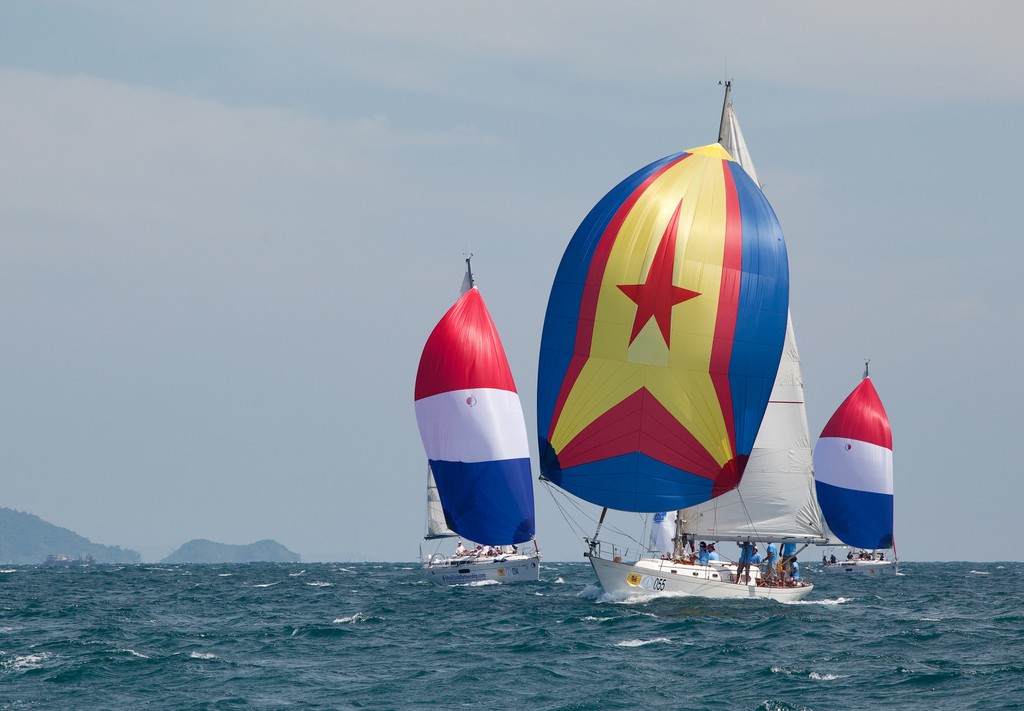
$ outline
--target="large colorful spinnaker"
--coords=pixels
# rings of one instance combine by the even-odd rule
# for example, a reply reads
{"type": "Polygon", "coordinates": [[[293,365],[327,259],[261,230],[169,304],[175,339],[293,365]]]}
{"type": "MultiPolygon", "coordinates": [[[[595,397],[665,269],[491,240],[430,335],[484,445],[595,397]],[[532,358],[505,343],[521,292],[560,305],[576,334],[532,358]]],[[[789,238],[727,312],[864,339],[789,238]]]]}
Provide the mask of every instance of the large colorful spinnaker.
{"type": "Polygon", "coordinates": [[[501,341],[477,287],[471,287],[455,302],[430,334],[420,360],[415,387],[415,407],[419,429],[448,527],[463,537],[487,545],[507,545],[528,541],[535,533],[534,503],[527,434],[521,405],[501,341]]]}
{"type": "Polygon", "coordinates": [[[755,183],[719,144],[713,144],[661,159],[633,174],[608,193],[582,222],[564,253],[549,299],[541,345],[538,390],[538,422],[542,472],[548,480],[586,501],[618,510],[658,512],[694,505],[737,487],[763,416],[779,364],[786,329],[788,302],[788,263],[781,228],[769,203],[755,183]]]}
{"type": "Polygon", "coordinates": [[[888,418],[869,376],[864,379],[843,402],[825,426],[814,449],[814,461],[817,497],[826,521],[834,536],[849,546],[868,549],[890,548],[893,544],[893,521],[894,517],[892,440],[888,418]]]}

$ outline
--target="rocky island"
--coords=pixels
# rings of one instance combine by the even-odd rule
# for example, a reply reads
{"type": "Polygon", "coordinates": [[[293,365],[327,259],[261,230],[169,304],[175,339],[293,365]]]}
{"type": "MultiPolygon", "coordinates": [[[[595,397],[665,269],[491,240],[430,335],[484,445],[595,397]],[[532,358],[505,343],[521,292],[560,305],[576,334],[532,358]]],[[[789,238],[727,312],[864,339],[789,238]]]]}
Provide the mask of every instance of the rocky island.
{"type": "Polygon", "coordinates": [[[141,562],[141,555],[136,551],[119,547],[94,543],[88,539],[69,530],[49,523],[34,515],[0,506],[0,563],[9,564],[75,563],[120,564],[141,562]]]}
{"type": "Polygon", "coordinates": [[[267,539],[250,544],[239,545],[219,543],[203,539],[195,539],[186,543],[160,562],[170,564],[192,563],[211,564],[261,562],[299,562],[301,556],[275,541],[267,539]]]}

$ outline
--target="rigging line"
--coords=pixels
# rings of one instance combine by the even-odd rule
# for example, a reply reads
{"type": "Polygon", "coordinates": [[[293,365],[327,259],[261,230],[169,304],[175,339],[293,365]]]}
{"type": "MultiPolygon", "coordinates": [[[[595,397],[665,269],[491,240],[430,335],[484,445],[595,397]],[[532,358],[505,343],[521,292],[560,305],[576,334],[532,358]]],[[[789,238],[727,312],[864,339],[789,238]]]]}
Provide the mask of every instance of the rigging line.
{"type": "MultiPolygon", "coordinates": [[[[565,509],[559,499],[555,497],[554,487],[549,484],[546,480],[543,480],[546,489],[551,497],[553,502],[572,532],[573,530],[577,536],[581,538],[585,537],[585,532],[583,528],[567,515],[565,509]]],[[[570,499],[566,498],[567,502],[570,499]]],[[[580,511],[581,515],[584,512],[580,511]]]]}
{"type": "MultiPolygon", "coordinates": [[[[597,521],[596,517],[589,513],[581,506],[579,501],[551,483],[545,479],[541,479],[560,513],[573,530],[578,531],[579,537],[584,538],[588,535],[580,524],[568,517],[559,499],[555,497],[556,493],[561,496],[563,501],[570,504],[580,515],[594,525],[597,521]]],[[[642,548],[642,543],[633,536],[617,527],[610,524],[606,524],[607,529],[616,534],[631,541],[638,546],[642,548]]],[[[643,522],[643,514],[637,514],[640,518],[643,522]]]]}

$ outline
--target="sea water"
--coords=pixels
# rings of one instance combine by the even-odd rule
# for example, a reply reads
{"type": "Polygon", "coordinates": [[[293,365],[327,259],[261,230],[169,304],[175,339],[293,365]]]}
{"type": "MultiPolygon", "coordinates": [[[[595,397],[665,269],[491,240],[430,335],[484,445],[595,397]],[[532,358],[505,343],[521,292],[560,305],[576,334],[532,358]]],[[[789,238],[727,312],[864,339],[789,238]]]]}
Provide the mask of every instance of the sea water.
{"type": "Polygon", "coordinates": [[[0,566],[0,706],[6,708],[149,709],[323,708],[722,709],[977,709],[1020,708],[1024,703],[1024,614],[1021,591],[1023,563],[903,563],[899,576],[878,578],[826,574],[804,566],[816,589],[800,603],[747,600],[721,601],[675,596],[611,600],[602,593],[587,562],[544,564],[540,583],[443,588],[426,583],[415,564],[286,564],[68,567],[0,566]]]}

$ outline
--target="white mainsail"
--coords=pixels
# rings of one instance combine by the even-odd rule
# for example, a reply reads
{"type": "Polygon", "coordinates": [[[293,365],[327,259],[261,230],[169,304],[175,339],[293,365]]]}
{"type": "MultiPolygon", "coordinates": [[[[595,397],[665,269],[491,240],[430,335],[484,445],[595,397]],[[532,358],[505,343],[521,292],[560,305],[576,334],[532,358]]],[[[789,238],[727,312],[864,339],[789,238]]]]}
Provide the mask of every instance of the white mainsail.
{"type": "Polygon", "coordinates": [[[822,515],[815,496],[812,454],[804,400],[804,389],[799,355],[790,318],[782,358],[769,403],[741,482],[736,489],[702,504],[679,511],[681,532],[695,537],[719,540],[760,540],[764,541],[824,543],[826,536],[822,515]]]}
{"type": "MultiPolygon", "coordinates": [[[[740,485],[736,489],[700,505],[679,510],[679,533],[696,537],[720,540],[760,540],[765,541],[823,543],[827,538],[823,517],[816,499],[811,444],[806,415],[802,370],[791,318],[788,314],[786,335],[781,361],[768,405],[740,485]]],[[[731,82],[726,82],[726,92],[718,141],[760,187],[759,181],[741,131],[731,99],[731,82]]]]}
{"type": "Polygon", "coordinates": [[[427,531],[424,539],[453,537],[458,535],[448,527],[443,511],[432,471],[428,464],[427,471],[427,482],[426,509],[427,531]]]}
{"type": "Polygon", "coordinates": [[[727,81],[725,85],[726,89],[718,141],[741,166],[759,187],[762,185],[755,170],[740,127],[731,99],[731,82],[727,81]]]}

